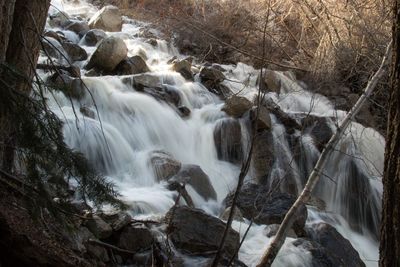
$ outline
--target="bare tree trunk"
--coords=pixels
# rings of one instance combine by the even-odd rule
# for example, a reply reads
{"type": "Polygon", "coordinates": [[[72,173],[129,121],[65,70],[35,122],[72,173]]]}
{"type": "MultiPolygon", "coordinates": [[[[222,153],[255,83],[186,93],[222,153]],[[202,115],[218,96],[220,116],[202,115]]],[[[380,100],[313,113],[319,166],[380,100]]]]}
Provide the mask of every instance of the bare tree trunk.
{"type": "Polygon", "coordinates": [[[300,206],[308,201],[314,188],[319,180],[329,156],[337,144],[350,123],[362,107],[364,103],[371,94],[376,86],[379,80],[383,75],[385,71],[391,49],[391,42],[387,48],[381,64],[378,70],[371,79],[363,93],[357,102],[349,112],[340,125],[336,132],[331,138],[325,148],[322,152],[303,190],[293,205],[289,210],[280,226],[276,235],[266,251],[257,267],[262,267],[271,266],[274,260],[285,241],[288,231],[292,226],[300,206]]]}
{"type": "MultiPolygon", "coordinates": [[[[31,0],[27,1],[23,0],[0,0],[0,45],[0,64],[4,63],[11,67],[26,78],[15,81],[4,71],[0,71],[0,77],[3,83],[22,93],[29,94],[34,73],[40,49],[40,37],[45,25],[48,9],[50,4],[50,0],[31,0]]],[[[18,127],[13,121],[12,115],[6,107],[6,103],[0,101],[0,168],[8,172],[12,170],[14,160],[15,134],[14,134],[18,127]]],[[[6,101],[7,93],[3,90],[10,90],[10,88],[2,88],[1,101],[6,101]]]]}
{"type": "Polygon", "coordinates": [[[393,28],[393,51],[391,75],[391,93],[389,111],[387,137],[383,183],[383,205],[380,247],[380,260],[379,265],[383,267],[400,266],[400,53],[400,0],[395,0],[393,9],[394,13],[393,28]]]}

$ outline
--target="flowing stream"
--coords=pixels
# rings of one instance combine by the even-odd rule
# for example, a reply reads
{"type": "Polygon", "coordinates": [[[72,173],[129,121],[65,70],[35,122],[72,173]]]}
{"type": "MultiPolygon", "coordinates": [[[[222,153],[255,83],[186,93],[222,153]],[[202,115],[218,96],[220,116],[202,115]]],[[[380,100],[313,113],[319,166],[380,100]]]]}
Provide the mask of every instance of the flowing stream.
{"type": "MultiPolygon", "coordinates": [[[[176,193],[167,189],[164,183],[159,183],[149,162],[152,151],[166,151],[183,164],[197,164],[208,175],[217,194],[217,200],[206,201],[189,186],[188,190],[194,200],[195,206],[215,216],[221,214],[223,198],[235,188],[240,167],[218,159],[213,133],[217,124],[228,117],[221,109],[224,103],[201,84],[197,74],[193,82],[185,80],[179,73],[173,71],[167,62],[173,57],[184,58],[171,44],[159,39],[156,46],[149,44],[146,39],[137,35],[148,25],[125,17],[122,32],[106,34],[122,37],[128,47],[130,56],[144,53],[152,75],[158,77],[162,84],[177,92],[183,105],[192,110],[189,118],[183,118],[170,106],[157,100],[151,96],[136,91],[123,81],[124,76],[81,77],[93,95],[87,94],[80,102],[66,98],[62,92],[48,94],[50,108],[65,122],[64,133],[66,143],[71,147],[82,152],[97,169],[102,171],[115,184],[124,201],[131,205],[130,212],[136,217],[155,217],[163,215],[173,206],[176,193]],[[78,111],[81,106],[89,107],[96,112],[94,119],[85,116],[78,111]]],[[[354,122],[332,155],[315,193],[317,197],[326,203],[325,212],[308,205],[307,226],[323,221],[332,225],[353,244],[367,266],[377,266],[378,252],[378,243],[371,230],[378,225],[382,189],[381,178],[385,141],[379,133],[354,122]]],[[[305,85],[299,82],[289,73],[277,72],[281,86],[281,92],[266,95],[288,114],[302,116],[306,114],[327,118],[333,131],[336,126],[331,118],[342,119],[346,112],[337,110],[327,98],[307,92],[305,85]]],[[[272,133],[275,150],[277,154],[271,175],[278,177],[290,170],[293,174],[297,190],[301,190],[307,175],[311,170],[320,153],[313,143],[311,135],[296,133],[300,140],[302,150],[300,163],[294,163],[289,141],[284,133],[285,127],[271,114],[273,126],[272,133]]],[[[223,65],[225,76],[229,79],[224,82],[232,91],[252,99],[257,94],[256,81],[259,72],[250,66],[239,63],[235,65],[223,65]]],[[[250,266],[255,266],[270,240],[264,233],[265,226],[253,225],[239,253],[239,259],[250,266]]],[[[294,239],[288,238],[273,266],[311,266],[311,254],[291,244],[294,239]]],[[[50,14],[60,9],[73,16],[90,17],[97,9],[82,1],[76,5],[57,0],[53,0],[50,14]]],[[[87,47],[74,32],[62,31],[69,40],[79,44],[91,55],[96,47],[87,47]]],[[[234,221],[233,226],[242,236],[249,222],[234,221]]],[[[188,266],[194,265],[196,259],[190,259],[188,266]]],[[[248,138],[242,139],[246,148],[248,138]]],[[[77,63],[83,69],[85,62],[77,63]]],[[[246,179],[251,180],[251,171],[246,179]]]]}

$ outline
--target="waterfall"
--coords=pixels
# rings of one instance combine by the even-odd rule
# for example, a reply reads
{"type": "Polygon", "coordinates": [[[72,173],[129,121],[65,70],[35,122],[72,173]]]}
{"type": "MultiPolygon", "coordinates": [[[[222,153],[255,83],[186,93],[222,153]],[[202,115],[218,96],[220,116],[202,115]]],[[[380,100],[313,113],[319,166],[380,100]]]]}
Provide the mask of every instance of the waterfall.
{"type": "MultiPolygon", "coordinates": [[[[122,32],[106,34],[122,37],[128,47],[129,56],[143,54],[155,80],[162,86],[178,94],[182,105],[191,109],[190,117],[182,118],[174,107],[136,90],[129,81],[130,76],[81,77],[89,92],[80,101],[70,100],[61,92],[47,93],[48,105],[64,123],[63,129],[66,143],[72,148],[82,152],[93,166],[115,184],[123,200],[131,206],[130,212],[135,216],[151,217],[164,215],[173,205],[176,193],[167,189],[164,182],[159,182],[150,162],[154,151],[164,151],[181,163],[198,165],[209,177],[217,196],[216,200],[205,200],[188,185],[188,190],[197,206],[213,216],[219,216],[224,198],[235,188],[241,166],[219,159],[214,138],[215,128],[228,117],[221,109],[225,103],[205,88],[196,74],[194,81],[187,81],[178,73],[173,71],[169,62],[172,57],[185,58],[172,45],[160,39],[155,46],[149,44],[146,38],[137,37],[147,24],[125,18],[122,32]],[[79,111],[79,107],[88,107],[94,115],[91,119],[79,111]]],[[[385,142],[383,137],[376,131],[353,122],[331,156],[326,170],[313,196],[326,204],[326,210],[319,210],[312,206],[308,206],[307,226],[312,228],[314,224],[323,221],[331,224],[352,243],[368,266],[377,266],[378,252],[377,232],[381,207],[383,158],[385,142]]],[[[306,132],[296,131],[288,135],[284,124],[271,113],[274,160],[268,181],[278,180],[288,176],[287,185],[283,184],[280,190],[285,191],[289,186],[299,193],[319,156],[320,151],[312,131],[306,132]],[[291,149],[295,142],[298,146],[298,150],[291,149]]],[[[334,131],[337,123],[344,117],[346,111],[336,110],[327,97],[309,92],[304,84],[300,83],[289,72],[275,72],[280,82],[281,92],[270,92],[265,96],[274,102],[286,113],[299,123],[310,115],[321,119],[329,130],[334,131]]],[[[224,82],[232,91],[253,100],[257,92],[257,70],[241,62],[236,65],[221,65],[227,78],[224,82]]],[[[254,267],[271,240],[263,234],[265,226],[253,225],[239,253],[239,258],[250,266],[254,267]]],[[[288,238],[279,256],[273,266],[311,266],[311,255],[306,251],[293,245],[293,238],[288,238]]],[[[89,17],[96,11],[95,7],[82,1],[77,5],[59,0],[54,0],[50,13],[62,10],[71,15],[89,17]]],[[[72,32],[63,31],[66,38],[81,45],[90,56],[96,48],[87,46],[72,32]]],[[[245,130],[245,119],[240,119],[244,152],[248,146],[249,135],[245,130]]],[[[234,221],[233,228],[243,236],[249,222],[234,221]]],[[[246,180],[253,180],[251,170],[246,180]]],[[[86,62],[79,62],[79,67],[83,67],[86,62]]]]}

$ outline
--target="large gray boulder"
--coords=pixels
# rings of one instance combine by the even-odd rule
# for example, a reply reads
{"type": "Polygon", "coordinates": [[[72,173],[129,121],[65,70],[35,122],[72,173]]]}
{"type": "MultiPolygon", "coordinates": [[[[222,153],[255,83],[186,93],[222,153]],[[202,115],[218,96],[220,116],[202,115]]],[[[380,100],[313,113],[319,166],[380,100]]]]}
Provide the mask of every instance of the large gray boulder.
{"type": "Polygon", "coordinates": [[[83,48],[76,44],[69,42],[64,42],[63,41],[62,46],[68,55],[71,61],[82,61],[87,59],[88,57],[87,53],[83,48]]]}
{"type": "Polygon", "coordinates": [[[229,115],[238,118],[242,117],[246,112],[252,108],[252,102],[246,98],[241,96],[233,95],[231,97],[227,98],[225,104],[221,110],[225,112],[229,115]]]}
{"type": "Polygon", "coordinates": [[[158,181],[167,180],[178,173],[181,168],[181,163],[176,160],[169,154],[165,152],[161,151],[154,151],[150,158],[150,164],[152,167],[154,171],[155,175],[158,180],[158,181]]]}
{"type": "Polygon", "coordinates": [[[215,127],[214,132],[214,140],[217,152],[218,159],[230,162],[236,164],[242,163],[243,155],[241,127],[241,126],[238,120],[230,118],[221,120],[215,127]]]}
{"type": "Polygon", "coordinates": [[[113,71],[119,63],[127,57],[128,49],[124,41],[120,38],[111,36],[104,39],[100,42],[96,50],[91,57],[85,69],[90,69],[94,67],[106,71],[113,71]]]}
{"type": "Polygon", "coordinates": [[[201,196],[206,200],[212,199],[217,200],[217,195],[211,183],[210,179],[206,173],[198,165],[188,164],[184,164],[180,170],[171,180],[181,183],[191,185],[197,193],[201,196]]]}
{"type": "MultiPolygon", "coordinates": [[[[283,220],[286,214],[295,201],[297,197],[284,193],[270,193],[267,187],[251,183],[246,183],[241,190],[237,202],[236,201],[237,206],[245,218],[251,220],[253,219],[255,223],[268,225],[275,224],[280,224],[283,220]]],[[[293,230],[300,236],[304,236],[305,233],[304,228],[307,217],[307,208],[302,204],[296,216],[296,219],[293,225],[293,230]]],[[[231,206],[234,192],[231,192],[225,200],[226,206],[227,207],[231,206]]]]}
{"type": "Polygon", "coordinates": [[[104,7],[95,14],[93,16],[90,20],[89,23],[89,27],[92,29],[101,29],[105,31],[113,32],[117,32],[121,31],[122,27],[122,20],[121,15],[118,8],[114,6],[109,5],[104,7]]]}
{"type": "MultiPolygon", "coordinates": [[[[186,206],[172,208],[169,212],[168,212],[165,219],[168,224],[167,231],[172,241],[177,248],[192,253],[201,254],[205,254],[218,249],[226,224],[218,218],[208,215],[204,211],[197,209],[193,209],[186,206]]],[[[228,233],[223,251],[228,256],[233,256],[239,246],[239,234],[231,228],[228,233]]]]}

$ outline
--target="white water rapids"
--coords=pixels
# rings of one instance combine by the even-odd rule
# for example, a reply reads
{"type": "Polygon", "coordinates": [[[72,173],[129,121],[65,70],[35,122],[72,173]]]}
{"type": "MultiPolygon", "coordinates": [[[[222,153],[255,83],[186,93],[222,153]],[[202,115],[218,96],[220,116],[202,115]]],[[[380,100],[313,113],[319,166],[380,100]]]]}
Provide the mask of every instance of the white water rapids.
{"type": "MultiPolygon", "coordinates": [[[[182,104],[192,111],[188,118],[183,118],[172,108],[148,95],[136,91],[130,86],[123,83],[121,76],[81,77],[93,95],[87,95],[80,101],[72,100],[79,120],[77,122],[70,100],[60,92],[47,95],[50,108],[65,122],[64,135],[67,144],[82,153],[117,186],[123,200],[131,205],[131,212],[134,216],[150,217],[163,215],[173,206],[176,193],[166,189],[165,184],[158,183],[148,159],[152,151],[161,150],[167,152],[180,162],[199,165],[209,177],[217,195],[217,201],[206,201],[192,189],[188,188],[196,206],[215,216],[221,213],[223,199],[235,188],[240,167],[218,159],[213,136],[214,129],[220,120],[229,117],[221,110],[223,102],[203,86],[196,76],[194,82],[187,81],[179,74],[171,70],[171,65],[167,63],[173,56],[184,58],[172,45],[160,39],[155,47],[147,43],[145,38],[137,37],[145,24],[125,18],[122,32],[106,34],[120,36],[127,44],[130,56],[145,52],[152,75],[158,76],[163,83],[179,93],[182,104]],[[79,113],[79,106],[89,107],[94,111],[93,99],[98,111],[94,120],[79,113]]],[[[326,212],[308,206],[308,226],[321,221],[328,222],[353,244],[367,266],[377,266],[378,244],[365,225],[358,225],[358,231],[353,230],[348,219],[355,212],[358,217],[369,216],[369,221],[377,222],[377,214],[365,215],[366,205],[375,205],[379,211],[382,188],[380,179],[383,168],[384,139],[378,132],[354,122],[332,155],[325,173],[327,177],[322,177],[315,194],[326,203],[326,212]],[[349,198],[352,175],[355,171],[364,179],[360,181],[370,195],[368,204],[359,204],[364,200],[349,198]]],[[[322,117],[343,117],[346,112],[336,110],[327,98],[309,93],[304,86],[286,73],[278,73],[281,84],[281,92],[267,94],[286,112],[292,114],[310,113],[322,117]]],[[[303,167],[290,160],[293,156],[282,126],[272,114],[274,146],[280,155],[273,166],[273,174],[278,176],[288,170],[287,162],[295,174],[298,190],[305,184],[300,169],[309,173],[320,153],[308,135],[300,136],[303,149],[303,167]]],[[[252,99],[257,92],[256,85],[258,71],[249,66],[240,63],[236,65],[223,65],[225,75],[229,80],[224,82],[231,90],[252,99]],[[243,90],[243,84],[232,81],[248,81],[248,86],[243,90]]],[[[239,253],[239,259],[250,266],[255,266],[271,239],[264,234],[264,225],[253,225],[239,253]]],[[[293,238],[288,237],[273,266],[311,266],[311,253],[292,245],[293,238]]],[[[72,16],[90,17],[97,9],[82,1],[75,5],[54,0],[50,13],[63,10],[72,16]]],[[[249,222],[234,221],[233,226],[242,236],[249,222]]],[[[73,32],[63,31],[66,37],[73,42],[81,40],[73,32]]],[[[88,47],[79,43],[91,55],[96,47],[88,47]]],[[[78,64],[82,69],[85,61],[78,64]]],[[[194,265],[194,259],[188,265],[194,265]]],[[[251,180],[251,174],[246,179],[251,180]]]]}

